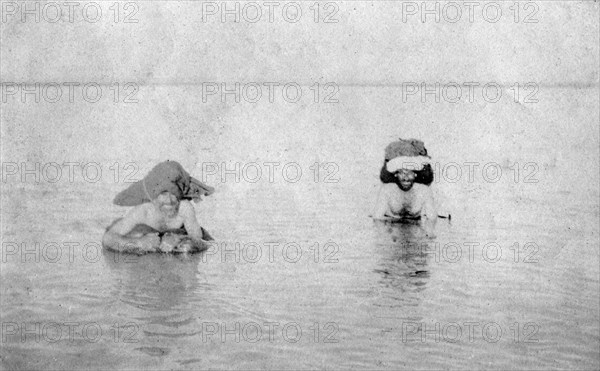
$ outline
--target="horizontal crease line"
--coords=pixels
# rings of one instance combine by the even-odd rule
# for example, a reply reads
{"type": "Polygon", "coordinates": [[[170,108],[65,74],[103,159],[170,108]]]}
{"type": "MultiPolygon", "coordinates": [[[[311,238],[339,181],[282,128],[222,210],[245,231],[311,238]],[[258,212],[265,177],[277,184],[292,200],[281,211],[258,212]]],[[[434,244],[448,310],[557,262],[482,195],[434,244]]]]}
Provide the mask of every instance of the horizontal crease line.
{"type": "Polygon", "coordinates": [[[11,81],[0,81],[0,86],[15,84],[28,87],[32,87],[37,84],[42,85],[57,84],[67,89],[73,83],[74,88],[80,88],[87,84],[96,84],[100,86],[112,87],[116,84],[122,85],[129,84],[133,84],[139,87],[184,86],[202,86],[202,84],[226,84],[226,88],[232,88],[237,82],[242,86],[248,84],[256,84],[267,87],[270,84],[280,84],[275,87],[287,84],[297,84],[303,87],[310,87],[317,83],[324,85],[330,83],[340,87],[376,88],[374,87],[387,88],[401,88],[407,84],[413,84],[420,85],[424,83],[429,89],[438,84],[442,87],[446,85],[455,84],[468,88],[469,84],[480,84],[478,85],[472,85],[476,88],[488,84],[496,85],[503,88],[510,88],[514,87],[515,83],[519,83],[522,87],[529,83],[534,84],[540,88],[592,88],[600,86],[600,82],[580,82],[552,83],[548,84],[526,79],[509,83],[504,82],[500,83],[490,79],[490,80],[478,79],[480,80],[448,81],[443,82],[439,81],[408,80],[400,83],[382,84],[384,83],[341,83],[330,80],[316,80],[309,83],[304,82],[300,83],[291,79],[290,80],[270,81],[224,81],[210,80],[199,82],[175,82],[151,83],[123,80],[108,82],[98,82],[90,80],[86,81],[41,81],[37,82],[11,81]]]}
{"type": "MultiPolygon", "coordinates": [[[[171,2],[175,3],[182,2],[196,2],[200,3],[209,2],[257,2],[257,0],[81,0],[77,2],[91,2],[106,3],[121,2],[125,3],[130,2],[145,2],[149,3],[156,2],[171,2]]],[[[521,2],[528,3],[532,2],[537,3],[553,2],[572,3],[595,3],[597,0],[473,0],[474,2],[483,3],[490,3],[497,2],[504,3],[521,2]]],[[[435,3],[438,2],[451,2],[457,0],[328,0],[328,2],[351,3],[358,3],[362,2],[373,3],[394,3],[423,2],[435,3]]],[[[302,2],[311,3],[319,0],[273,0],[282,3],[302,2]]],[[[45,0],[16,0],[3,2],[17,2],[21,3],[26,2],[41,2],[45,0]]],[[[267,2],[272,0],[263,0],[267,2]]]]}

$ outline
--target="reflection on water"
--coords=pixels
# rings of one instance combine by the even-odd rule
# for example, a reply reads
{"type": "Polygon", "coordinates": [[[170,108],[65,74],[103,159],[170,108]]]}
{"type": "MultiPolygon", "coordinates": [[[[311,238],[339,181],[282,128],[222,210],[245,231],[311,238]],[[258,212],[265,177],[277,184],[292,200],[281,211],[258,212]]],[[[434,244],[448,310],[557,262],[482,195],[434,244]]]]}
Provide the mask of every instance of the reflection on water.
{"type": "Polygon", "coordinates": [[[186,298],[202,295],[208,287],[206,280],[198,269],[200,255],[146,255],[142,256],[123,254],[107,251],[103,251],[104,262],[111,271],[114,278],[114,296],[126,304],[151,312],[174,310],[183,310],[189,302],[186,298]]]}
{"type": "Polygon", "coordinates": [[[201,255],[148,255],[140,256],[104,251],[103,257],[107,267],[113,275],[111,295],[125,306],[128,320],[122,330],[129,335],[130,340],[135,340],[134,350],[153,357],[165,357],[178,349],[173,340],[188,338],[200,334],[200,329],[196,324],[201,317],[198,302],[211,300],[211,286],[199,269],[201,255]]]}
{"type": "Polygon", "coordinates": [[[377,223],[376,232],[383,236],[388,235],[390,240],[387,244],[382,244],[378,245],[379,254],[380,259],[379,264],[380,267],[374,270],[382,275],[381,283],[384,287],[395,288],[400,295],[405,295],[409,293],[417,293],[425,289],[429,274],[427,265],[428,253],[427,241],[423,237],[423,232],[417,223],[411,222],[403,223],[387,224],[377,223]]]}

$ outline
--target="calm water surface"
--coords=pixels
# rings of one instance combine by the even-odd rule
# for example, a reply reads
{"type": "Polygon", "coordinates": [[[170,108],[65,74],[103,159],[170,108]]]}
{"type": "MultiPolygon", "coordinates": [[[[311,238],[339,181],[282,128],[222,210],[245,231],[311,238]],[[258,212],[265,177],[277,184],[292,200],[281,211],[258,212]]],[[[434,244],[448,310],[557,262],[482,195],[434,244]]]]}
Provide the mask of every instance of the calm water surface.
{"type": "Polygon", "coordinates": [[[134,368],[169,369],[282,367],[287,368],[478,368],[595,369],[599,368],[598,225],[593,221],[598,219],[597,191],[584,195],[564,190],[542,196],[521,185],[482,184],[454,196],[466,211],[456,210],[452,221],[439,220],[436,239],[426,239],[417,225],[380,225],[367,218],[372,203],[360,193],[369,183],[333,183],[326,192],[319,191],[319,184],[302,183],[303,193],[291,192],[289,186],[258,186],[247,192],[240,208],[241,199],[216,196],[216,200],[198,204],[199,217],[221,242],[207,254],[184,257],[152,255],[133,258],[100,251],[92,243],[86,250],[82,245],[99,241],[104,227],[123,211],[113,206],[109,216],[105,211],[119,185],[91,185],[87,183],[60,185],[5,187],[3,203],[12,207],[2,215],[15,223],[4,227],[4,241],[24,241],[32,248],[34,242],[47,241],[61,243],[60,256],[56,257],[57,248],[37,249],[39,255],[14,255],[4,245],[2,271],[3,369],[79,369],[134,368]],[[63,242],[80,242],[70,253],[63,242]],[[202,211],[214,207],[209,223],[202,211]],[[59,206],[49,210],[42,207],[50,202],[59,206]],[[495,195],[483,203],[489,191],[495,195]],[[74,331],[70,338],[68,322],[74,331]],[[94,196],[101,190],[106,196],[94,196]]]}

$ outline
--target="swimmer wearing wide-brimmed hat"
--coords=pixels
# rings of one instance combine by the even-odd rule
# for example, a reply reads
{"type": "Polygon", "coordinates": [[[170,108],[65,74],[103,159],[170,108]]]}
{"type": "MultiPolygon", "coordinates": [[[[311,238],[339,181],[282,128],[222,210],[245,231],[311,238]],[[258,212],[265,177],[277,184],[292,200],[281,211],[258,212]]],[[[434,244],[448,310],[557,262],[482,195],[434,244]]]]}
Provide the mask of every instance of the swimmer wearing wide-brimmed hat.
{"type": "Polygon", "coordinates": [[[425,230],[428,234],[433,235],[433,228],[438,217],[435,208],[432,191],[429,186],[415,182],[416,176],[416,172],[422,170],[430,163],[431,159],[425,156],[399,156],[387,162],[386,167],[388,172],[393,173],[397,180],[395,183],[387,183],[381,185],[373,215],[373,219],[395,221],[405,219],[420,219],[425,230]]]}
{"type": "Polygon", "coordinates": [[[191,200],[198,202],[202,196],[207,196],[215,192],[213,188],[191,177],[180,164],[174,161],[166,161],[157,165],[140,181],[134,183],[115,197],[114,203],[121,206],[134,206],[124,217],[116,220],[112,225],[108,227],[103,237],[103,246],[109,249],[121,252],[143,253],[152,252],[162,252],[197,251],[208,248],[206,242],[213,239],[198,223],[191,200]],[[179,230],[184,233],[170,233],[175,230],[179,230]]]}

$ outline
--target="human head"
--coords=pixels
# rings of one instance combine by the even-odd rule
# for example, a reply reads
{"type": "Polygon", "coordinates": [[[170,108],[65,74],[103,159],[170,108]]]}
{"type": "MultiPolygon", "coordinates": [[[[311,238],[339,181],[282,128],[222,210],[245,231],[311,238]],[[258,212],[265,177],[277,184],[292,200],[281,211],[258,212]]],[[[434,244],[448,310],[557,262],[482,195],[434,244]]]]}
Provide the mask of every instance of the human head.
{"type": "Polygon", "coordinates": [[[401,190],[405,191],[409,191],[413,186],[415,182],[416,177],[416,173],[414,171],[406,169],[399,169],[395,174],[397,181],[397,183],[401,190]]]}
{"type": "Polygon", "coordinates": [[[158,208],[161,213],[168,217],[172,217],[177,215],[180,202],[178,197],[172,193],[168,191],[163,191],[152,201],[154,205],[158,208]]]}

